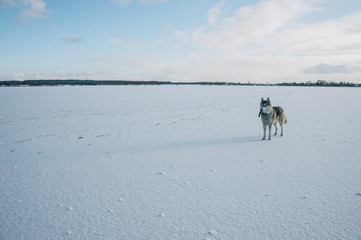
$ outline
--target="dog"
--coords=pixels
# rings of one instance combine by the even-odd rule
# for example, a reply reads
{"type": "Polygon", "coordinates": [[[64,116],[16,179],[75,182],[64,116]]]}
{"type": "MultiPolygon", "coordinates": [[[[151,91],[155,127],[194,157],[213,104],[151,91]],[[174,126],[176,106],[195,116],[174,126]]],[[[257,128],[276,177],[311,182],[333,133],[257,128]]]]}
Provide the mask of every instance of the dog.
{"type": "Polygon", "coordinates": [[[265,101],[263,97],[262,97],[260,105],[260,111],[258,117],[262,116],[261,117],[262,122],[263,126],[263,130],[264,134],[262,140],[266,140],[266,129],[268,125],[269,135],[268,141],[269,140],[271,140],[271,136],[272,124],[274,125],[276,130],[274,135],[277,135],[277,129],[278,131],[277,125],[277,121],[278,121],[281,127],[281,136],[283,136],[283,125],[287,123],[287,119],[284,112],[282,108],[278,106],[272,107],[269,97],[265,101]]]}

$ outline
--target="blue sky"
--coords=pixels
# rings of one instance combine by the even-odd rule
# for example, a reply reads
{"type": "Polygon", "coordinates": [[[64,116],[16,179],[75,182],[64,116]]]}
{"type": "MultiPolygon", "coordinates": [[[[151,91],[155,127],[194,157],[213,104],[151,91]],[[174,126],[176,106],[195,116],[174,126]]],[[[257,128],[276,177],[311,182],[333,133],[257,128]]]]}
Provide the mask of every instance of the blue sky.
{"type": "Polygon", "coordinates": [[[298,82],[319,80],[361,82],[361,0],[335,0],[199,0],[191,1],[169,0],[0,0],[0,80],[49,79],[123,79],[128,80],[195,81],[268,82],[298,82]]]}

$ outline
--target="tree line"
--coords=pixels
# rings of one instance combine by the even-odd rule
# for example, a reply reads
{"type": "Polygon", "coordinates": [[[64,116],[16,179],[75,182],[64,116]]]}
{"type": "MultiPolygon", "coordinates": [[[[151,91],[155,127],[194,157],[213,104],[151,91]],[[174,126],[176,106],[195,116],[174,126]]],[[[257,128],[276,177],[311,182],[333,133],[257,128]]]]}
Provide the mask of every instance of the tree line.
{"type": "Polygon", "coordinates": [[[327,87],[360,87],[361,84],[357,84],[343,81],[337,83],[335,82],[328,82],[324,80],[319,80],[315,82],[303,82],[299,83],[293,82],[287,82],[271,84],[265,83],[267,84],[252,83],[248,82],[248,83],[221,82],[181,82],[159,81],[138,81],[116,80],[85,80],[70,79],[66,80],[30,80],[18,81],[14,80],[6,81],[0,81],[0,86],[6,87],[27,86],[65,86],[63,85],[72,86],[89,86],[108,85],[112,86],[135,85],[208,85],[231,86],[304,86],[327,87]]]}

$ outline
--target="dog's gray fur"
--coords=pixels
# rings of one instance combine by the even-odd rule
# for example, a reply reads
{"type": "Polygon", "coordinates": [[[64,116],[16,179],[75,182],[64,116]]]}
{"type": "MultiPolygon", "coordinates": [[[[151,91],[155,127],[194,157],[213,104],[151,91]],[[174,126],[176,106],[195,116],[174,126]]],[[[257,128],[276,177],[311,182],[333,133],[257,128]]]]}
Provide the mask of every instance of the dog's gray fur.
{"type": "Polygon", "coordinates": [[[281,127],[281,136],[283,136],[283,125],[287,123],[287,120],[284,112],[282,108],[278,106],[272,107],[269,97],[265,101],[263,97],[262,97],[260,105],[260,111],[259,116],[261,116],[263,127],[264,134],[262,140],[266,140],[266,129],[268,125],[269,132],[269,136],[268,140],[271,140],[271,134],[272,124],[275,126],[276,130],[274,135],[277,135],[277,121],[278,121],[281,127]]]}

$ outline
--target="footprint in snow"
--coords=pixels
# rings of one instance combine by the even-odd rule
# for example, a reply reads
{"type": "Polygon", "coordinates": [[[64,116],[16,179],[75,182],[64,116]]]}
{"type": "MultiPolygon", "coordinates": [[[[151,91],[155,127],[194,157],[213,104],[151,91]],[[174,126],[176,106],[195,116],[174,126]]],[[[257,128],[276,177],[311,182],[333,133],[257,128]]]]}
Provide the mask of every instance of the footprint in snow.
{"type": "Polygon", "coordinates": [[[208,232],[208,235],[216,236],[218,234],[217,231],[213,230],[212,230],[208,232]]]}
{"type": "Polygon", "coordinates": [[[356,194],[357,196],[361,196],[361,192],[357,192],[356,194]]]}
{"type": "Polygon", "coordinates": [[[96,136],[97,138],[110,136],[111,134],[112,133],[108,133],[106,134],[101,134],[96,136]]]}
{"type": "Polygon", "coordinates": [[[25,139],[16,141],[13,143],[22,143],[34,140],[36,139],[29,138],[31,139],[25,139]]]}
{"type": "Polygon", "coordinates": [[[165,173],[163,172],[158,172],[157,175],[165,175],[165,173]]]}

